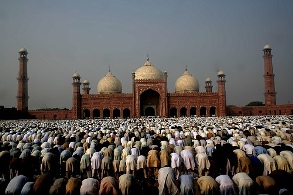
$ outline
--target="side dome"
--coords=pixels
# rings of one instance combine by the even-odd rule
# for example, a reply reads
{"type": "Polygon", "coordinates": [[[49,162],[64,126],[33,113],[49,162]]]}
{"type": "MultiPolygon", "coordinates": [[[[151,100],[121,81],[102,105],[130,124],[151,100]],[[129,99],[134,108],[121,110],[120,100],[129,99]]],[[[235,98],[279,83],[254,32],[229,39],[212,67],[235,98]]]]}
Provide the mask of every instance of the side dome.
{"type": "Polygon", "coordinates": [[[23,52],[27,53],[27,49],[23,47],[23,48],[20,49],[19,53],[25,53],[23,52]]]}
{"type": "Polygon", "coordinates": [[[147,60],[144,65],[139,68],[135,71],[135,80],[145,79],[150,80],[162,80],[164,79],[164,75],[163,75],[162,71],[150,63],[149,58],[147,58],[147,60]]]}
{"type": "Polygon", "coordinates": [[[179,77],[176,81],[175,86],[175,91],[176,93],[193,92],[198,92],[199,90],[199,85],[198,80],[194,77],[186,70],[183,74],[183,75],[179,77]]]}
{"type": "Polygon", "coordinates": [[[97,86],[97,90],[98,94],[109,94],[122,93],[122,85],[120,81],[110,72],[108,72],[99,82],[97,86]]]}
{"type": "Polygon", "coordinates": [[[73,78],[80,78],[80,76],[78,72],[77,71],[73,74],[73,78]]]}
{"type": "Polygon", "coordinates": [[[225,75],[223,71],[221,70],[216,74],[219,76],[221,76],[225,75]]]}
{"type": "Polygon", "coordinates": [[[264,47],[264,49],[271,49],[270,45],[266,44],[264,47]]]}
{"type": "Polygon", "coordinates": [[[87,79],[83,81],[83,84],[90,84],[88,80],[87,79]]]}

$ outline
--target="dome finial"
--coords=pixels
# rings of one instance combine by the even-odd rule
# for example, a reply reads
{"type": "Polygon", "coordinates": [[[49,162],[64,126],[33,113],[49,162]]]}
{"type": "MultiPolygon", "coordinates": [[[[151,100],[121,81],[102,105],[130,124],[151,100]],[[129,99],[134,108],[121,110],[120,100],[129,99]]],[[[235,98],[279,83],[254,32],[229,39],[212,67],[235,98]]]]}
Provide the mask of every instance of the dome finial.
{"type": "Polygon", "coordinates": [[[109,63],[109,72],[111,72],[111,68],[109,63]]]}
{"type": "Polygon", "coordinates": [[[149,61],[149,54],[147,52],[147,61],[149,61]]]}
{"type": "Polygon", "coordinates": [[[187,71],[187,64],[185,67],[185,71],[187,71]]]}

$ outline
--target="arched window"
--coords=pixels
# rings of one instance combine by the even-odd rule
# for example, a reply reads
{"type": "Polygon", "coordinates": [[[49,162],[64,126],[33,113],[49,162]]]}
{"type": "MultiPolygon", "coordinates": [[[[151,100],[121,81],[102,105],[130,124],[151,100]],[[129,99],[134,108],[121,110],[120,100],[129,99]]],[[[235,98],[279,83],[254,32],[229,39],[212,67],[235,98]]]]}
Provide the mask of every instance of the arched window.
{"type": "Polygon", "coordinates": [[[196,112],[196,107],[192,107],[190,110],[190,116],[196,116],[197,115],[196,112]]]}
{"type": "Polygon", "coordinates": [[[183,106],[180,110],[180,117],[186,117],[187,115],[187,109],[184,107],[183,106]]]}
{"type": "Polygon", "coordinates": [[[84,109],[83,114],[83,118],[87,119],[90,118],[90,111],[88,109],[84,109]]]}
{"type": "Polygon", "coordinates": [[[108,109],[104,109],[103,112],[103,118],[110,118],[110,110],[108,109]]]}
{"type": "Polygon", "coordinates": [[[177,117],[177,109],[173,107],[173,108],[170,109],[170,117],[177,117]]]}
{"type": "Polygon", "coordinates": [[[123,110],[123,118],[130,118],[130,109],[126,108],[123,110]]]}
{"type": "Polygon", "coordinates": [[[113,118],[120,118],[120,110],[116,108],[116,109],[113,110],[113,118]]]}
{"type": "Polygon", "coordinates": [[[206,116],[206,107],[201,107],[200,110],[200,116],[206,116]]]}
{"type": "Polygon", "coordinates": [[[93,118],[95,119],[96,118],[100,118],[100,110],[96,109],[94,109],[93,112],[93,118]]]}
{"type": "Polygon", "coordinates": [[[212,106],[210,109],[210,116],[216,116],[216,107],[212,106]]]}

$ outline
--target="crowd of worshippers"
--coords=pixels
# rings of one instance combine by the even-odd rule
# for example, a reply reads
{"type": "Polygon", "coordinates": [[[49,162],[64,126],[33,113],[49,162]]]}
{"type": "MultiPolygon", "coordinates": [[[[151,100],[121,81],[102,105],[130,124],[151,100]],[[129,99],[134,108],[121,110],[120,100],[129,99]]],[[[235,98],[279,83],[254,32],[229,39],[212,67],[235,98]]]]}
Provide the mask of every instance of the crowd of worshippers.
{"type": "Polygon", "coordinates": [[[211,117],[177,118],[103,119],[81,120],[38,120],[0,121],[0,194],[48,194],[53,195],[62,194],[99,194],[103,195],[151,194],[169,195],[182,194],[186,195],[195,194],[244,194],[293,194],[293,116],[259,116],[257,117],[211,117]]]}

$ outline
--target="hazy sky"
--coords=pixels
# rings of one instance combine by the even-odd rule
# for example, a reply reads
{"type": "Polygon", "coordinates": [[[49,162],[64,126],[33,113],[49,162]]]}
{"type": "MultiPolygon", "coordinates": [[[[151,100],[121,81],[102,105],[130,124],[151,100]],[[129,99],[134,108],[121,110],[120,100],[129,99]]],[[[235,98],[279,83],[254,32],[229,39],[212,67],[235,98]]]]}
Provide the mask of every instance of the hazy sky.
{"type": "Polygon", "coordinates": [[[56,1],[52,0],[48,1],[8,1],[0,0],[0,105],[7,107],[16,107],[18,63],[18,52],[21,47],[25,47],[28,51],[29,98],[29,109],[57,107],[64,108],[71,108],[72,102],[72,75],[76,70],[82,76],[81,80],[87,79],[90,81],[91,93],[96,95],[98,82],[107,72],[110,63],[112,72],[122,83],[123,93],[131,93],[131,73],[144,64],[148,52],[152,64],[162,70],[168,72],[168,91],[173,93],[176,79],[183,74],[186,65],[191,74],[197,78],[200,84],[200,92],[205,91],[205,77],[210,77],[213,82],[213,91],[217,91],[216,74],[221,68],[226,74],[227,105],[244,106],[251,101],[264,101],[264,85],[263,47],[267,42],[272,48],[276,90],[278,104],[293,103],[293,0],[287,0],[278,1],[272,0],[247,1],[203,0],[128,0],[56,1]]]}

